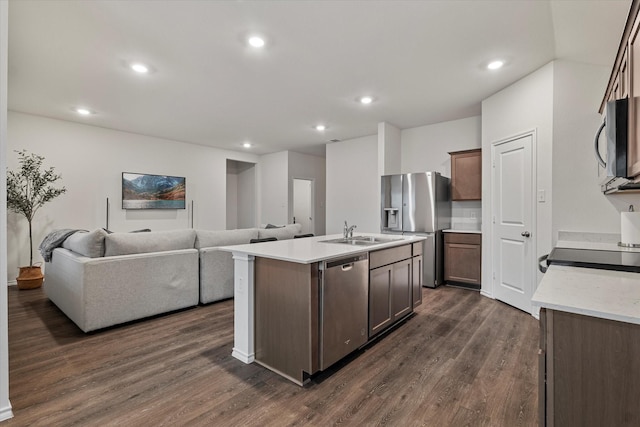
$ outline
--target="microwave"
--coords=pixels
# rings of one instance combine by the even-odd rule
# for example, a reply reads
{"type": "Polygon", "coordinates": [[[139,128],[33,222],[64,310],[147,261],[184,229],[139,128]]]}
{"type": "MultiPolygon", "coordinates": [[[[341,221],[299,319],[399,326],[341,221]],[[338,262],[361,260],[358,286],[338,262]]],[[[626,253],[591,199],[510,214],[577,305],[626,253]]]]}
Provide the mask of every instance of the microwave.
{"type": "Polygon", "coordinates": [[[640,189],[640,183],[635,183],[629,179],[627,174],[628,152],[628,98],[610,101],[606,104],[604,120],[597,132],[594,143],[595,154],[599,164],[604,168],[604,177],[601,181],[601,189],[603,193],[608,194],[620,191],[640,189]],[[600,136],[603,130],[605,130],[606,150],[606,160],[602,158],[599,148],[600,142],[600,136]]]}

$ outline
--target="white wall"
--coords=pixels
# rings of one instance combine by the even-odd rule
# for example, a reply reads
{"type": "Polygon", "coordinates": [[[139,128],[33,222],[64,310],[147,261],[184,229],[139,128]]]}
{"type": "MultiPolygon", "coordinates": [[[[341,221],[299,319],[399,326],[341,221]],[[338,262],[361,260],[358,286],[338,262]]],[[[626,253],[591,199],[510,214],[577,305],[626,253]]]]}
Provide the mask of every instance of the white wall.
{"type": "Polygon", "coordinates": [[[402,150],[401,143],[401,130],[398,128],[386,122],[382,122],[378,124],[378,176],[396,174],[401,173],[401,154],[402,150]]]}
{"type": "MultiPolygon", "coordinates": [[[[475,116],[467,118],[402,130],[401,134],[402,148],[402,173],[408,173],[426,171],[436,171],[447,177],[451,178],[451,164],[449,152],[478,148],[482,147],[481,116],[475,116]]],[[[479,229],[482,222],[481,201],[462,201],[460,202],[452,202],[452,228],[459,229],[479,229]]]]}
{"type": "Polygon", "coordinates": [[[231,230],[238,228],[238,174],[228,171],[226,177],[226,229],[231,230]]]}
{"type": "Polygon", "coordinates": [[[610,68],[565,61],[556,61],[554,65],[554,110],[553,149],[553,238],[555,243],[558,231],[597,232],[604,233],[620,233],[620,211],[626,211],[631,203],[640,210],[640,194],[624,193],[604,196],[599,189],[598,167],[594,155],[593,144],[594,136],[602,120],[598,110],[609,78],[610,68]]]}
{"type": "Polygon", "coordinates": [[[259,190],[260,198],[260,224],[287,224],[289,219],[288,160],[289,152],[284,151],[276,153],[264,155],[260,157],[260,186],[259,190]]]}
{"type": "Polygon", "coordinates": [[[345,220],[351,225],[357,225],[356,232],[380,232],[380,177],[378,173],[378,140],[377,135],[365,137],[327,144],[326,149],[327,185],[326,190],[327,198],[326,211],[327,215],[326,224],[326,234],[342,233],[343,225],[345,220]]]}
{"type": "Polygon", "coordinates": [[[7,268],[7,257],[6,184],[6,172],[7,134],[7,84],[8,46],[7,42],[8,34],[8,2],[1,0],[0,5],[0,172],[0,219],[0,290],[0,338],[0,421],[13,417],[9,397],[9,374],[8,351],[8,314],[6,286],[7,268]]]}
{"type": "MultiPolygon", "coordinates": [[[[325,158],[294,152],[289,152],[288,162],[289,168],[289,177],[288,181],[289,193],[289,201],[293,201],[293,178],[313,180],[314,184],[314,199],[313,203],[314,235],[324,235],[326,230],[326,212],[325,208],[326,200],[326,160],[325,158]]],[[[292,222],[293,212],[293,207],[290,202],[289,217],[289,222],[292,222]]]]}
{"type": "Polygon", "coordinates": [[[481,115],[468,118],[401,130],[402,151],[401,162],[402,173],[407,173],[427,171],[436,171],[447,177],[451,177],[450,157],[449,152],[478,148],[482,146],[481,124],[482,125],[481,115]]]}
{"type": "MultiPolygon", "coordinates": [[[[9,111],[8,124],[8,149],[13,150],[26,149],[44,156],[46,166],[54,166],[62,176],[62,182],[68,192],[43,207],[34,220],[34,246],[36,247],[49,231],[59,228],[74,228],[93,229],[105,226],[106,200],[108,196],[111,203],[109,228],[115,231],[127,231],[143,228],[158,230],[185,228],[190,226],[190,201],[194,201],[194,228],[213,229],[226,229],[226,163],[228,158],[256,163],[258,156],[134,134],[9,111]],[[121,205],[121,172],[133,172],[180,176],[186,177],[188,208],[183,210],[122,210],[121,205]]],[[[26,221],[16,214],[10,212],[8,222],[8,276],[13,279],[19,265],[28,264],[28,241],[26,221]]],[[[11,154],[8,158],[9,168],[14,169],[17,165],[16,156],[11,154]]],[[[34,261],[41,260],[40,254],[36,251],[34,261]]]]}
{"type": "Polygon", "coordinates": [[[240,171],[237,176],[237,204],[237,228],[251,228],[257,226],[256,215],[256,166],[252,166],[240,171]]]}
{"type": "MultiPolygon", "coordinates": [[[[546,190],[546,203],[535,203],[536,230],[533,234],[537,257],[550,252],[552,241],[552,152],[553,116],[554,112],[553,101],[553,80],[554,64],[550,63],[492,96],[482,102],[482,129],[483,169],[482,178],[483,196],[483,218],[491,218],[491,199],[487,196],[491,195],[491,143],[533,130],[536,131],[536,150],[532,153],[536,158],[536,177],[535,190],[546,190]]],[[[482,244],[482,292],[492,297],[491,278],[493,260],[491,250],[491,228],[488,220],[482,224],[483,235],[482,244]]],[[[538,272],[538,281],[542,275],[538,272]]]]}
{"type": "MultiPolygon", "coordinates": [[[[380,194],[379,171],[374,170],[374,165],[381,167],[393,167],[399,158],[401,163],[399,173],[405,173],[425,171],[437,171],[450,178],[450,151],[480,148],[482,139],[480,115],[469,118],[402,130],[393,127],[387,123],[380,123],[378,127],[378,135],[344,141],[327,145],[327,234],[342,232],[342,225],[345,219],[357,225],[359,230],[377,232],[380,226],[379,205],[380,194]],[[388,152],[389,147],[394,147],[401,152],[388,152]],[[379,157],[383,155],[389,156],[388,163],[379,157]],[[356,158],[357,168],[353,167],[356,158]]],[[[482,213],[479,202],[455,202],[452,207],[453,223],[460,228],[477,228],[481,222],[482,213]]]]}

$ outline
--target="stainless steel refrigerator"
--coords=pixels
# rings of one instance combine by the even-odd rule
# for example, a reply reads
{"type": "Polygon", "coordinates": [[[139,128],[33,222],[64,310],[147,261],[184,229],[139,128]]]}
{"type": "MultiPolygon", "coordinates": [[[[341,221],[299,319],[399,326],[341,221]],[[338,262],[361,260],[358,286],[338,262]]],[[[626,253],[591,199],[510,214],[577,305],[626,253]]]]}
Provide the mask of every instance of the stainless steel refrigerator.
{"type": "Polygon", "coordinates": [[[423,255],[423,280],[424,286],[435,287],[443,283],[443,230],[451,227],[451,212],[450,179],[442,176],[437,172],[414,173],[393,175],[386,175],[381,177],[381,232],[386,234],[421,235],[427,238],[424,242],[423,255]]]}

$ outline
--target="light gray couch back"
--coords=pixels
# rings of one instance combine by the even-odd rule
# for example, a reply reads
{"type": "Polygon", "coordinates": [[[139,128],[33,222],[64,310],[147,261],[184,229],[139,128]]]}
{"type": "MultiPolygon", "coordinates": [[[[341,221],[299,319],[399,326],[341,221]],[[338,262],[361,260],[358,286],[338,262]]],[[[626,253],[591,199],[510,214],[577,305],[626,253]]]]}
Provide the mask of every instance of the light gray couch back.
{"type": "Polygon", "coordinates": [[[198,249],[213,247],[236,245],[249,243],[251,239],[258,238],[258,229],[254,228],[247,229],[225,230],[212,231],[208,230],[197,230],[197,235],[195,243],[195,248],[198,249]]]}
{"type": "Polygon", "coordinates": [[[196,237],[196,231],[191,229],[181,230],[162,231],[143,233],[118,233],[108,234],[105,238],[105,257],[112,256],[154,252],[159,252],[186,249],[193,249],[196,237]]]}

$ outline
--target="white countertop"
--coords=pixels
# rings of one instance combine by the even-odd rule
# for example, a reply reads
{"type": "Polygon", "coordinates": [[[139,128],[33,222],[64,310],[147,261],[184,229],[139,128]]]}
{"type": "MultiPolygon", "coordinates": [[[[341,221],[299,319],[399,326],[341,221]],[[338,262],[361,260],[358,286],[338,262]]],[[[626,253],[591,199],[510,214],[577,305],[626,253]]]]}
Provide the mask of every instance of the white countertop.
{"type": "Polygon", "coordinates": [[[374,236],[386,239],[395,239],[390,242],[368,245],[356,245],[322,242],[326,240],[341,238],[341,234],[294,239],[290,239],[259,243],[220,247],[220,250],[298,263],[308,264],[334,258],[362,253],[424,240],[427,237],[419,236],[406,236],[369,233],[355,233],[354,236],[374,236]]]}
{"type": "Polygon", "coordinates": [[[442,231],[445,233],[466,233],[477,234],[481,234],[481,230],[463,229],[446,229],[442,231]]]}
{"type": "Polygon", "coordinates": [[[532,299],[532,305],[541,307],[629,323],[640,324],[640,274],[636,273],[552,265],[548,269],[540,283],[532,299]]]}

